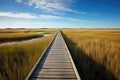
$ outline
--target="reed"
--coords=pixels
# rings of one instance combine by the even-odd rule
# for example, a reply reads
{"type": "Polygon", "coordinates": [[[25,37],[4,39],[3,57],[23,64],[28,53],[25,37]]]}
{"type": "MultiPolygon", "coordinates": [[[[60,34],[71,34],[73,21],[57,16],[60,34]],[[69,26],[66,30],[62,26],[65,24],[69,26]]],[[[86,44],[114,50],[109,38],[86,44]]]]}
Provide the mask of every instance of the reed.
{"type": "Polygon", "coordinates": [[[52,36],[45,37],[43,40],[37,41],[27,42],[15,45],[11,44],[12,45],[8,45],[0,46],[0,80],[24,80],[32,68],[35,64],[36,62],[43,52],[53,38],[55,33],[53,34],[52,35],[52,36]]]}
{"type": "Polygon", "coordinates": [[[56,29],[40,29],[36,28],[38,29],[0,29],[0,43],[5,42],[18,41],[31,39],[36,38],[43,37],[43,34],[53,34],[58,30],[56,29]]]}
{"type": "Polygon", "coordinates": [[[85,80],[96,80],[94,79],[101,80],[116,80],[114,79],[120,80],[120,63],[119,65],[120,61],[120,39],[119,34],[120,36],[120,30],[111,30],[89,29],[63,29],[62,31],[66,42],[71,53],[72,57],[73,57],[82,79],[85,80]]]}
{"type": "Polygon", "coordinates": [[[32,30],[26,29],[0,29],[0,33],[27,33],[31,31],[32,30]]]}

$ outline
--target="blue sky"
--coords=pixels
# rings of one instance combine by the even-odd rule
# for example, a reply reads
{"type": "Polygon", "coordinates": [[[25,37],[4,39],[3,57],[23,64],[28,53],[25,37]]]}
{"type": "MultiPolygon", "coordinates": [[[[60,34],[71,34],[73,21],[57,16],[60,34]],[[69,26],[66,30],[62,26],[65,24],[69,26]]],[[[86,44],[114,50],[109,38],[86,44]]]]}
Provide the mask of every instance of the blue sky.
{"type": "Polygon", "coordinates": [[[49,28],[62,28],[60,27],[69,28],[120,28],[120,0],[0,0],[0,28],[40,28],[44,27],[49,28]]]}

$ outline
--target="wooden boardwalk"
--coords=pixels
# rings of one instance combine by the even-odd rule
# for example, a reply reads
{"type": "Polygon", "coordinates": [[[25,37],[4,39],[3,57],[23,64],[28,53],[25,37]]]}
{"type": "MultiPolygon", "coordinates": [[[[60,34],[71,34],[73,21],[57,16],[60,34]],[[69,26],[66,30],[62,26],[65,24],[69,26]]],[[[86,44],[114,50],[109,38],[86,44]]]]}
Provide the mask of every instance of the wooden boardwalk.
{"type": "Polygon", "coordinates": [[[37,63],[30,73],[27,77],[26,80],[80,80],[80,78],[76,68],[70,54],[66,45],[60,31],[59,31],[56,36],[55,38],[49,46],[47,50],[46,50],[44,54],[37,63]]]}

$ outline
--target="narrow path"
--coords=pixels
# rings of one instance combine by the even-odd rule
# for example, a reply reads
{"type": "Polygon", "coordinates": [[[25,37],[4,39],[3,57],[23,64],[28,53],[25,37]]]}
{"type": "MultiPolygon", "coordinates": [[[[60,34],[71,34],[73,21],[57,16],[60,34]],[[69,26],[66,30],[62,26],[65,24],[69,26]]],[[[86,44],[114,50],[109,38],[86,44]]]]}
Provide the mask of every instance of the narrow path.
{"type": "Polygon", "coordinates": [[[76,68],[70,54],[66,45],[60,31],[57,34],[57,35],[49,47],[46,51],[44,55],[43,57],[42,55],[42,57],[36,66],[35,66],[33,71],[31,71],[31,73],[27,76],[26,80],[80,80],[80,78],[76,68]]]}

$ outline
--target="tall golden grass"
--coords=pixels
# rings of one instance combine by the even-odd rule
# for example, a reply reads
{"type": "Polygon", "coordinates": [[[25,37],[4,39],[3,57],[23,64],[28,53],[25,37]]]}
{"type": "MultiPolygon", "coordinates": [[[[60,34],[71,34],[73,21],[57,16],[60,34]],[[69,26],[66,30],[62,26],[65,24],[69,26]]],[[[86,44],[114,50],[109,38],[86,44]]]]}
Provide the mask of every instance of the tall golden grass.
{"type": "Polygon", "coordinates": [[[0,29],[0,43],[3,42],[16,41],[27,40],[29,39],[42,37],[44,36],[42,35],[47,33],[50,34],[54,34],[55,33],[57,29],[0,29]],[[42,32],[44,33],[39,33],[38,35],[38,32],[42,32]]]}
{"type": "Polygon", "coordinates": [[[76,65],[83,80],[97,80],[107,80],[105,79],[113,80],[115,79],[120,80],[120,30],[108,30],[102,29],[104,30],[94,29],[63,29],[62,31],[65,39],[73,57],[75,61],[76,65]]]}
{"type": "Polygon", "coordinates": [[[41,29],[29,29],[33,32],[38,32],[49,33],[53,33],[58,29],[52,28],[47,28],[43,29],[39,28],[41,29]]]}
{"type": "Polygon", "coordinates": [[[53,34],[52,35],[52,36],[45,37],[43,40],[39,41],[31,41],[33,42],[22,43],[18,45],[12,45],[14,44],[8,45],[0,46],[0,80],[24,80],[25,78],[28,74],[38,59],[41,55],[42,53],[48,45],[53,38],[55,33],[53,34]]]}
{"type": "Polygon", "coordinates": [[[0,33],[27,33],[31,31],[32,30],[26,29],[0,29],[0,33]]]}

